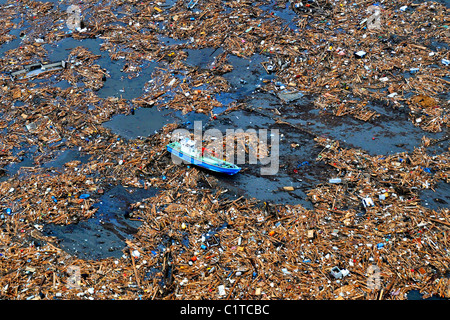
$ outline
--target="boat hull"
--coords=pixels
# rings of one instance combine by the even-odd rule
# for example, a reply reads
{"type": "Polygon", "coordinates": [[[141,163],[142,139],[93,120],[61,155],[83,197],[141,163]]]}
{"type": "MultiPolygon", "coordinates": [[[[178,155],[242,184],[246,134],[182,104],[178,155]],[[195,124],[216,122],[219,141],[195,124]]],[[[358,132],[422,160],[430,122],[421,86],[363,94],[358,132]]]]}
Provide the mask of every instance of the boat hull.
{"type": "Polygon", "coordinates": [[[167,145],[167,149],[170,153],[187,162],[192,164],[215,172],[222,173],[229,175],[233,175],[237,173],[242,169],[236,166],[228,167],[224,167],[212,164],[209,164],[205,162],[195,158],[188,154],[184,153],[181,151],[176,149],[169,145],[167,145]]]}

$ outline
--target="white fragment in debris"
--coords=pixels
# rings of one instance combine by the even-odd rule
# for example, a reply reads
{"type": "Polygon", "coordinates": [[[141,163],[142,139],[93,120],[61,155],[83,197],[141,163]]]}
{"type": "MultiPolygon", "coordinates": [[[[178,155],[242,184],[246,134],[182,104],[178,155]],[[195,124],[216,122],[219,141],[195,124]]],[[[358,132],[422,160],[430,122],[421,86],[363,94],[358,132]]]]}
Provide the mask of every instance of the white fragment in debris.
{"type": "Polygon", "coordinates": [[[284,268],[280,270],[282,271],[284,275],[287,275],[292,274],[286,269],[288,268],[284,268]]]}
{"type": "Polygon", "coordinates": [[[138,250],[134,250],[132,253],[133,257],[136,259],[140,257],[140,254],[138,250]]]}
{"type": "Polygon", "coordinates": [[[176,80],[176,78],[174,78],[169,82],[168,86],[170,86],[170,87],[174,85],[176,80]]]}
{"type": "Polygon", "coordinates": [[[220,285],[219,287],[218,285],[219,295],[224,295],[226,294],[225,290],[225,286],[224,285],[220,285]]]}
{"type": "Polygon", "coordinates": [[[365,208],[369,207],[370,206],[374,206],[374,203],[372,199],[368,197],[369,198],[364,198],[362,201],[363,204],[365,208]]]}

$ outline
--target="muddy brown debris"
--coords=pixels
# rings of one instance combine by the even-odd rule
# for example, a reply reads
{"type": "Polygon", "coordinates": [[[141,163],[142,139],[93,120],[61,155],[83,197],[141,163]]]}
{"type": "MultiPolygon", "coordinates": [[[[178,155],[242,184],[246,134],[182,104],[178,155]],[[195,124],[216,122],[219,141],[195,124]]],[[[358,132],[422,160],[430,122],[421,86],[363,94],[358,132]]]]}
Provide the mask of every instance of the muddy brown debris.
{"type": "MultiPolygon", "coordinates": [[[[433,199],[437,207],[429,208],[422,194],[450,184],[449,111],[449,7],[440,2],[416,2],[396,0],[374,4],[368,1],[199,1],[190,9],[185,1],[80,1],[81,22],[72,29],[67,23],[69,1],[47,2],[18,0],[0,4],[0,299],[12,300],[71,299],[133,299],[376,300],[403,300],[411,290],[418,290],[425,297],[450,298],[450,225],[449,194],[433,199]],[[244,110],[293,132],[307,134],[317,150],[314,159],[298,159],[300,165],[282,162],[280,171],[299,180],[310,167],[320,168],[321,180],[315,181],[304,192],[312,208],[299,204],[275,203],[234,193],[223,186],[224,177],[190,165],[173,163],[166,147],[175,128],[186,128],[194,117],[202,116],[212,129],[216,122],[226,126],[226,117],[244,110]],[[46,224],[72,226],[96,216],[103,195],[116,186],[157,190],[156,195],[130,204],[126,211],[126,219],[141,222],[136,233],[123,240],[122,256],[90,260],[81,258],[60,246],[60,239],[44,231],[46,224]],[[382,115],[379,107],[404,111],[412,128],[423,129],[423,140],[410,151],[376,155],[323,134],[306,124],[292,125],[284,115],[301,111],[304,96],[309,98],[309,108],[319,116],[338,122],[349,118],[376,126],[382,115]],[[137,109],[168,110],[183,120],[162,124],[149,135],[127,140],[103,125],[117,115],[134,116],[137,109]],[[154,69],[134,97],[124,98],[133,80],[143,76],[150,63],[154,69]],[[45,71],[25,66],[53,63],[51,54],[63,55],[64,67],[45,71]],[[255,92],[272,98],[269,108],[251,104],[255,92]],[[371,16],[377,9],[381,18],[379,27],[371,16]],[[109,92],[117,80],[121,91],[109,92]],[[17,71],[25,77],[12,77],[17,71]],[[50,163],[58,157],[60,165],[50,163]]],[[[274,193],[295,193],[301,187],[279,183],[274,193]]],[[[288,153],[301,149],[303,144],[291,136],[286,143],[288,153]]],[[[255,141],[240,140],[245,153],[255,141]]],[[[241,174],[256,175],[247,166],[241,174]]]]}

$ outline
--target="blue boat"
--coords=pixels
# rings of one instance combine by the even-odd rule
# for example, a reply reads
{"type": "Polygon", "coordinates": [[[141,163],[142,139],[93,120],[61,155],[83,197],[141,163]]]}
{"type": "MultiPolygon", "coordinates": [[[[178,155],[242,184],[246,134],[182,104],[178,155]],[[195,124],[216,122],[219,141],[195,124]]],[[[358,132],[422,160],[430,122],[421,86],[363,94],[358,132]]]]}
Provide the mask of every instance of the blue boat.
{"type": "Polygon", "coordinates": [[[211,155],[205,155],[204,148],[201,153],[195,146],[194,142],[190,140],[186,140],[182,143],[178,142],[173,142],[167,145],[166,148],[170,153],[187,162],[212,171],[226,174],[233,175],[239,172],[241,168],[233,164],[223,160],[217,158],[211,155]]]}

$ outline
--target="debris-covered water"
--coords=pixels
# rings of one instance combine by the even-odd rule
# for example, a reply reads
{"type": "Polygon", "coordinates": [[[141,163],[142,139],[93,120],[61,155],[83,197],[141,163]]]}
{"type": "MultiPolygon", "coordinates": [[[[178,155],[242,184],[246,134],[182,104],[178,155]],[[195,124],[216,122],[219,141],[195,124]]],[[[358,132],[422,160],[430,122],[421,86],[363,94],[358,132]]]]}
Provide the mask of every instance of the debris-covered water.
{"type": "MultiPolygon", "coordinates": [[[[273,74],[268,74],[261,63],[269,61],[265,55],[256,54],[247,59],[230,54],[227,59],[234,69],[222,75],[230,87],[229,92],[216,93],[214,97],[225,107],[214,109],[214,120],[208,115],[193,112],[185,113],[156,105],[149,107],[135,107],[132,101],[145,93],[145,89],[155,72],[164,67],[157,61],[146,61],[134,78],[124,71],[126,64],[125,59],[112,60],[108,51],[101,49],[105,41],[102,37],[77,40],[70,37],[44,46],[47,61],[57,61],[67,59],[69,51],[81,45],[99,57],[94,61],[108,73],[102,87],[95,92],[99,98],[113,97],[126,99],[133,108],[132,112],[115,115],[102,125],[123,138],[131,140],[140,137],[150,137],[165,125],[174,122],[185,128],[192,129],[194,121],[202,121],[203,129],[218,129],[224,133],[228,129],[277,129],[280,134],[279,170],[275,176],[260,175],[260,167],[244,164],[241,174],[231,177],[218,175],[218,187],[228,190],[230,196],[243,196],[274,204],[301,204],[308,209],[314,208],[306,194],[310,189],[334,176],[336,171],[323,163],[315,161],[322,149],[314,141],[315,137],[327,137],[339,141],[343,147],[363,149],[371,155],[386,156],[402,152],[411,152],[421,145],[424,137],[442,142],[430,147],[430,151],[438,154],[448,149],[448,130],[435,133],[426,132],[411,122],[409,111],[404,108],[393,108],[381,102],[368,106],[380,115],[375,121],[362,121],[350,116],[336,116],[326,109],[317,109],[312,102],[314,97],[301,94],[291,100],[274,92],[268,92],[260,90],[264,83],[277,80],[273,74]],[[224,111],[233,103],[244,103],[248,106],[245,110],[224,111]],[[287,186],[294,187],[292,191],[282,190],[287,186]]],[[[65,226],[49,224],[44,227],[44,234],[58,237],[60,246],[69,253],[84,259],[101,259],[107,257],[120,257],[126,240],[136,232],[141,222],[129,219],[130,204],[155,195],[158,191],[151,188],[147,190],[120,186],[113,186],[97,199],[92,208],[98,209],[93,218],[65,226]]],[[[24,145],[22,149],[15,150],[13,155],[21,160],[5,166],[3,180],[21,173],[20,168],[37,166],[49,170],[59,170],[68,162],[75,160],[85,163],[92,157],[75,148],[56,148],[44,154],[35,147],[24,145]]],[[[419,194],[423,206],[436,210],[447,206],[450,202],[450,189],[448,183],[440,182],[434,190],[426,189],[419,194]]],[[[201,49],[186,49],[185,64],[203,69],[210,68],[216,57],[223,53],[223,48],[206,47],[201,49]]],[[[36,36],[26,21],[17,28],[13,28],[9,33],[16,38],[0,46],[0,55],[21,45],[21,35],[36,36]]],[[[278,6],[273,2],[260,8],[271,11],[286,22],[286,26],[294,30],[297,26],[292,20],[298,16],[286,6],[278,6]]],[[[39,86],[51,86],[67,89],[72,85],[56,75],[42,80],[32,80],[39,86]]],[[[158,45],[167,48],[186,45],[191,41],[159,36],[158,45]]],[[[437,41],[430,44],[435,48],[447,45],[437,41]]],[[[175,6],[176,1],[165,1],[165,7],[175,6]]],[[[54,0],[55,5],[64,10],[67,6],[54,0]]],[[[18,23],[23,20],[17,17],[12,21],[18,23]]],[[[410,299],[420,298],[412,293],[410,299]]],[[[174,97],[167,93],[166,100],[174,97]]],[[[216,175],[210,172],[204,173],[208,175],[216,175]]],[[[3,5],[9,1],[0,1],[3,5]]]]}
{"type": "MultiPolygon", "coordinates": [[[[349,116],[337,117],[313,107],[309,98],[305,97],[287,103],[275,95],[257,91],[265,81],[275,80],[274,76],[267,74],[260,62],[268,61],[266,57],[257,54],[248,59],[230,55],[229,60],[233,67],[232,71],[223,75],[231,87],[230,93],[217,93],[217,99],[226,105],[235,101],[245,101],[253,111],[246,112],[238,111],[218,115],[218,120],[207,124],[204,128],[215,128],[221,130],[241,128],[245,130],[278,128],[281,134],[280,161],[281,167],[276,177],[258,175],[256,170],[248,166],[248,170],[235,177],[221,177],[220,185],[237,194],[273,203],[300,203],[308,208],[312,208],[304,193],[310,188],[330,178],[332,171],[314,163],[314,159],[320,151],[313,141],[314,135],[329,137],[341,141],[345,146],[360,148],[374,155],[385,155],[406,151],[411,152],[415,147],[419,146],[424,135],[434,139],[442,139],[447,133],[427,133],[412,124],[408,117],[408,111],[400,109],[396,110],[382,105],[372,105],[371,108],[381,114],[380,118],[372,122],[359,121],[349,116]],[[296,189],[290,193],[279,189],[284,186],[292,186],[296,189]],[[278,125],[274,122],[277,117],[291,125],[278,125]],[[300,145],[294,149],[290,145],[294,143],[300,145]],[[299,163],[309,163],[300,169],[299,163]]],[[[137,77],[129,79],[123,69],[125,63],[123,59],[112,61],[107,51],[101,50],[103,39],[99,38],[75,40],[71,37],[54,43],[44,45],[49,61],[66,60],[69,51],[78,46],[83,46],[99,57],[96,61],[109,75],[101,89],[96,92],[100,98],[119,97],[129,100],[142,96],[144,86],[151,78],[153,72],[158,63],[150,62],[143,66],[137,77]]],[[[132,114],[115,116],[103,125],[107,128],[127,139],[150,136],[162,128],[165,124],[173,122],[192,124],[195,120],[207,122],[208,117],[193,113],[185,115],[175,111],[162,108],[139,108],[132,114]]],[[[202,68],[208,68],[216,57],[224,51],[220,48],[187,49],[186,64],[202,68]]],[[[75,150],[66,150],[52,155],[52,159],[42,165],[46,167],[59,167],[66,162],[76,159],[87,160],[75,150]]],[[[434,208],[445,201],[448,196],[448,185],[444,183],[435,193],[431,191],[423,192],[424,201],[434,208]],[[435,199],[443,200],[436,203],[435,199]]],[[[274,11],[275,15],[285,20],[291,28],[296,27],[289,24],[297,15],[286,7],[278,6],[275,2],[260,9],[274,11]]],[[[32,151],[25,148],[22,162],[14,163],[6,167],[6,175],[3,179],[16,173],[20,167],[33,165],[32,151]]],[[[0,53],[21,45],[19,34],[29,32],[26,22],[21,28],[12,29],[10,33],[18,38],[1,46],[0,53]]],[[[91,222],[86,221],[75,228],[71,226],[59,235],[63,238],[72,233],[82,233],[83,228],[89,229],[91,222]]],[[[188,41],[172,39],[168,37],[159,37],[160,44],[168,47],[186,44],[188,41]]],[[[85,254],[97,247],[98,241],[91,242],[85,239],[83,245],[78,250],[85,254]]],[[[53,86],[68,86],[67,82],[58,81],[55,77],[53,86]]],[[[171,6],[175,4],[166,1],[166,6],[171,6]]],[[[99,234],[98,237],[110,237],[99,234]]],[[[109,207],[107,202],[102,207],[109,207]]],[[[105,239],[105,243],[112,240],[105,239]]]]}
{"type": "Polygon", "coordinates": [[[100,259],[110,257],[121,257],[123,254],[124,241],[131,238],[142,222],[134,220],[130,220],[131,204],[155,196],[158,190],[153,189],[146,189],[126,188],[120,186],[113,186],[97,199],[92,208],[98,209],[93,218],[65,226],[50,224],[45,226],[44,233],[56,237],[60,240],[59,245],[70,254],[85,259],[100,259]]]}

